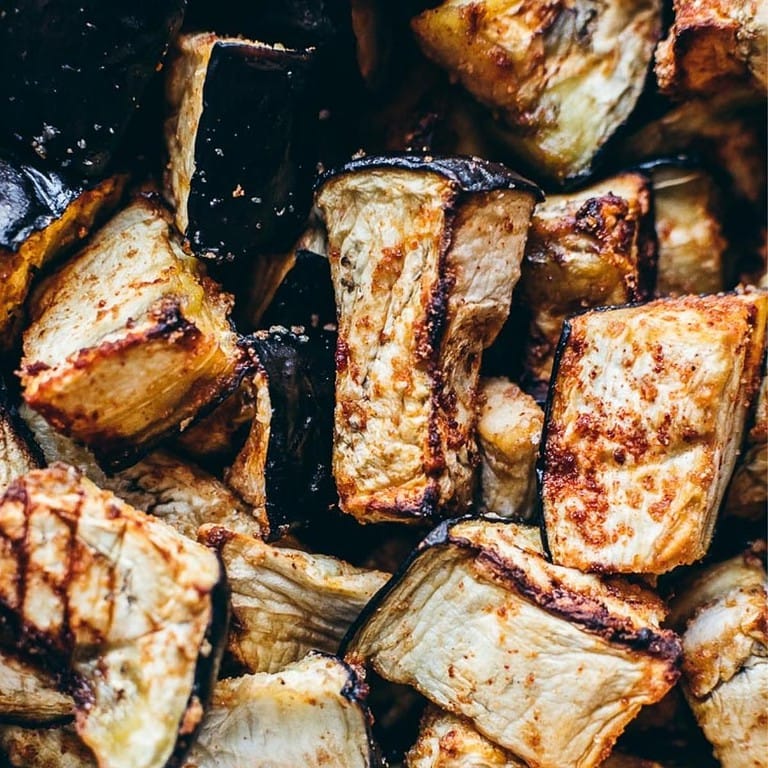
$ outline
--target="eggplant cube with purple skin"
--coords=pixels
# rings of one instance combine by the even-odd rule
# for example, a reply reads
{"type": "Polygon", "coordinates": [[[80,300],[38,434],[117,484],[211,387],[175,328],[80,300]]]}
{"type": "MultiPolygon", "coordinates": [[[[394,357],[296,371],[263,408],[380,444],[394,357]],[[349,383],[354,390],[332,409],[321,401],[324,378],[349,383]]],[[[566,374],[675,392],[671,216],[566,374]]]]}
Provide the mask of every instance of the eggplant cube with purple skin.
{"type": "Polygon", "coordinates": [[[37,272],[88,234],[96,220],[118,203],[127,177],[115,175],[89,185],[76,184],[56,172],[17,162],[10,157],[0,157],[0,349],[6,350],[14,346],[21,329],[24,305],[37,272]]]}
{"type": "Polygon", "coordinates": [[[358,159],[322,178],[316,201],[328,231],[328,249],[339,317],[336,363],[336,396],[333,468],[342,510],[365,522],[388,520],[412,521],[467,510],[472,500],[477,450],[473,433],[481,356],[499,332],[509,312],[513,288],[519,277],[521,259],[533,206],[540,193],[536,187],[503,166],[474,158],[445,158],[399,155],[358,159]]]}
{"type": "Polygon", "coordinates": [[[757,390],[764,348],[768,293],[755,292],[659,300],[643,305],[586,312],[566,321],[550,394],[542,457],[542,501],[546,537],[554,562],[583,570],[659,574],[703,558],[709,546],[716,517],[738,455],[749,405],[757,390]]]}
{"type": "Polygon", "coordinates": [[[182,35],[176,41],[167,71],[166,90],[169,114],[164,128],[169,159],[165,180],[166,194],[176,212],[175,222],[197,255],[219,261],[246,257],[258,252],[275,253],[290,247],[300,232],[311,202],[311,182],[314,171],[311,122],[317,114],[310,89],[311,52],[294,50],[235,37],[219,37],[210,33],[182,35]]]}
{"type": "Polygon", "coordinates": [[[535,207],[521,271],[520,292],[530,314],[530,331],[526,349],[525,373],[530,392],[544,400],[563,323],[567,316],[585,308],[632,302],[648,296],[651,287],[649,279],[654,259],[648,244],[654,239],[649,237],[651,198],[650,181],[640,173],[623,173],[576,192],[548,196],[546,200],[535,207]]]}
{"type": "Polygon", "coordinates": [[[661,30],[661,3],[657,0],[576,0],[569,3],[508,0],[444,0],[413,18],[412,27],[421,49],[499,117],[504,141],[540,173],[561,182],[587,173],[597,153],[632,112],[645,85],[648,67],[661,30]]]}
{"type": "Polygon", "coordinates": [[[408,684],[443,709],[469,719],[481,734],[536,768],[562,768],[563,764],[592,768],[607,757],[616,739],[643,706],[660,700],[677,680],[681,649],[677,634],[659,627],[666,611],[655,594],[617,579],[608,580],[551,564],[544,557],[537,529],[510,523],[497,523],[481,520],[443,523],[424,540],[405,567],[371,602],[346,641],[345,657],[354,663],[368,664],[381,676],[395,683],[408,684]]]}

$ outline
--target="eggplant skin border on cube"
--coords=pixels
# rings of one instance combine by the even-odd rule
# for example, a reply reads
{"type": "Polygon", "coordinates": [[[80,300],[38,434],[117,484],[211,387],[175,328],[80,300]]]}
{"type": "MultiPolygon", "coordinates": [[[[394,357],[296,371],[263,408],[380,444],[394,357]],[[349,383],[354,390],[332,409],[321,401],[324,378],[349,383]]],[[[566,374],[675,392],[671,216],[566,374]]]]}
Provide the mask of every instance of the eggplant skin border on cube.
{"type": "Polygon", "coordinates": [[[573,2],[518,2],[514,0],[446,0],[416,16],[410,23],[423,52],[457,79],[480,102],[494,112],[487,125],[496,139],[526,163],[531,171],[560,185],[573,183],[587,176],[610,139],[629,119],[645,87],[662,20],[661,0],[577,0],[573,2]]]}
{"type": "Polygon", "coordinates": [[[194,739],[216,679],[228,631],[229,599],[225,571],[214,552],[94,485],[77,470],[61,463],[33,471],[13,482],[0,501],[0,537],[5,542],[0,572],[0,620],[12,639],[11,651],[59,676],[65,689],[74,699],[77,732],[106,768],[154,767],[160,758],[167,768],[175,767],[194,739]],[[131,729],[125,725],[127,704],[133,704],[131,729]],[[152,581],[156,591],[142,589],[141,579],[152,581]],[[143,709],[156,707],[154,719],[143,709]]]}
{"type": "Polygon", "coordinates": [[[365,522],[396,520],[415,522],[433,517],[461,514],[469,508],[475,482],[473,462],[477,451],[473,434],[481,355],[497,335],[508,314],[533,204],[542,196],[537,186],[500,164],[469,157],[396,154],[359,158],[321,175],[316,187],[316,205],[325,223],[339,321],[336,361],[336,394],[333,467],[342,510],[365,522]]]}
{"type": "Polygon", "coordinates": [[[666,611],[662,601],[649,590],[619,578],[604,578],[551,564],[545,559],[537,528],[468,517],[443,522],[427,536],[388,583],[371,600],[343,640],[340,652],[351,663],[366,666],[392,682],[410,685],[440,707],[470,718],[484,735],[531,764],[549,768],[576,763],[592,768],[604,759],[623,730],[642,707],[660,700],[678,680],[682,653],[680,639],[673,631],[660,627],[666,611]],[[558,704],[550,695],[570,678],[574,696],[558,704]],[[551,727],[566,716],[562,729],[551,727]],[[463,599],[472,607],[462,610],[463,599]]]}
{"type": "Polygon", "coordinates": [[[593,572],[661,574],[704,557],[709,547],[718,511],[740,447],[749,404],[758,391],[760,366],[765,353],[768,292],[751,288],[745,292],[660,299],[648,303],[592,309],[573,315],[565,322],[556,355],[537,467],[542,536],[546,552],[558,564],[593,572]],[[611,340],[607,348],[599,348],[596,338],[611,340]],[[672,412],[666,403],[679,400],[672,412]]]}
{"type": "Polygon", "coordinates": [[[52,3],[32,0],[5,3],[0,21],[0,71],[16,73],[0,82],[0,111],[3,116],[2,134],[8,143],[53,167],[64,168],[79,176],[95,177],[103,174],[119,145],[131,117],[135,112],[146,85],[161,64],[169,42],[181,26],[187,0],[158,0],[138,3],[119,0],[58,0],[52,3]]]}
{"type": "Polygon", "coordinates": [[[176,43],[167,72],[166,93],[169,113],[164,130],[169,160],[165,177],[165,193],[175,210],[175,222],[197,256],[218,261],[246,259],[258,253],[277,253],[290,247],[300,232],[310,207],[315,158],[313,121],[318,120],[311,88],[314,50],[299,51],[238,38],[221,38],[209,33],[182,35],[176,43]]]}

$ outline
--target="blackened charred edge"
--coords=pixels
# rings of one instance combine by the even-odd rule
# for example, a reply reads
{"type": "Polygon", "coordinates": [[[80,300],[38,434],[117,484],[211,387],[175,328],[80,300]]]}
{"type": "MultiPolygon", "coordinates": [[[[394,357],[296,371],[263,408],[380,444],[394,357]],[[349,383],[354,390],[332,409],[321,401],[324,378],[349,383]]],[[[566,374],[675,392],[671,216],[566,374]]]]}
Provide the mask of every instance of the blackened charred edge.
{"type": "Polygon", "coordinates": [[[60,683],[60,687],[64,692],[70,693],[69,678],[61,673],[69,664],[70,652],[59,643],[52,640],[51,636],[25,625],[18,612],[7,605],[4,601],[0,601],[0,633],[3,637],[2,645],[4,652],[14,655],[23,661],[31,664],[54,676],[60,683]],[[5,640],[12,637],[10,641],[5,640]]]}
{"type": "Polygon", "coordinates": [[[15,435],[22,444],[23,449],[26,453],[28,460],[39,468],[46,466],[46,462],[43,450],[39,445],[31,429],[18,413],[17,406],[13,401],[2,375],[0,375],[0,421],[5,420],[15,435]]]}
{"type": "Polygon", "coordinates": [[[462,537],[452,536],[449,529],[448,544],[470,551],[474,554],[476,561],[488,567],[502,581],[521,596],[549,613],[575,624],[607,641],[626,646],[634,651],[644,652],[668,662],[672,668],[671,673],[676,679],[679,675],[679,667],[682,661],[682,647],[679,637],[672,630],[662,629],[656,631],[648,627],[636,628],[629,620],[614,615],[598,600],[572,591],[552,581],[552,591],[544,590],[527,577],[525,570],[496,555],[492,550],[486,549],[462,537]]]}
{"type": "MultiPolygon", "coordinates": [[[[444,385],[442,371],[439,363],[441,348],[448,320],[447,316],[449,296],[456,278],[446,271],[448,253],[452,245],[458,209],[458,196],[455,192],[444,206],[444,221],[441,233],[437,269],[437,286],[428,304],[425,331],[426,343],[418,345],[420,354],[427,362],[430,385],[430,408],[428,418],[428,443],[429,457],[424,468],[426,476],[432,479],[440,475],[445,471],[446,463],[442,445],[440,425],[442,391],[444,385]]],[[[432,517],[436,508],[438,496],[434,483],[430,482],[423,496],[419,511],[420,516],[432,517]]]]}
{"type": "MultiPolygon", "coordinates": [[[[22,535],[17,539],[12,539],[0,533],[0,538],[5,539],[16,561],[17,573],[15,580],[15,602],[19,608],[14,608],[4,600],[0,599],[0,641],[6,650],[16,654],[22,659],[45,670],[58,678],[62,669],[69,669],[74,641],[71,632],[64,623],[61,633],[57,636],[42,631],[25,623],[23,617],[23,606],[26,593],[26,582],[29,565],[29,496],[24,479],[17,479],[10,484],[0,502],[16,502],[24,507],[24,525],[22,535]]],[[[71,568],[72,562],[67,562],[67,569],[71,568]]]]}
{"type": "Polygon", "coordinates": [[[195,740],[203,718],[196,723],[194,728],[184,733],[182,726],[189,708],[193,706],[195,701],[199,702],[205,712],[210,701],[217,679],[228,636],[230,616],[230,590],[223,561],[218,554],[220,577],[208,595],[211,605],[211,618],[199,651],[194,676],[194,681],[186,709],[179,723],[178,738],[172,754],[163,768],[179,768],[187,752],[195,740]],[[202,652],[206,646],[211,649],[209,653],[202,652]]]}
{"type": "MultiPolygon", "coordinates": [[[[374,498],[366,503],[366,511],[370,513],[375,517],[377,522],[385,521],[402,523],[414,525],[429,524],[433,522],[435,518],[442,517],[439,513],[439,492],[437,481],[433,478],[429,478],[423,493],[412,501],[403,501],[395,499],[394,501],[380,501],[374,498]]],[[[359,522],[366,522],[364,519],[359,522]]]]}
{"type": "Polygon", "coordinates": [[[544,513],[544,480],[547,467],[546,455],[550,424],[554,400],[557,389],[557,383],[561,361],[569,344],[572,328],[571,320],[569,318],[564,321],[560,337],[553,360],[552,372],[544,406],[544,420],[535,469],[536,479],[536,499],[534,504],[533,521],[539,524],[543,548],[547,558],[552,562],[552,556],[547,534],[546,520],[544,513]]]}
{"type": "Polygon", "coordinates": [[[453,524],[467,520],[469,516],[442,521],[415,547],[403,561],[387,582],[371,597],[355,620],[350,626],[340,642],[338,655],[353,665],[364,660],[359,660],[350,655],[349,651],[355,637],[358,633],[378,610],[385,599],[406,575],[411,566],[422,553],[432,547],[448,543],[450,528],[453,524]]]}
{"type": "Polygon", "coordinates": [[[352,160],[337,168],[331,169],[320,175],[315,184],[315,189],[319,190],[329,179],[345,174],[377,170],[403,170],[417,172],[432,172],[444,177],[456,188],[457,192],[472,194],[507,189],[519,190],[533,195],[538,203],[544,199],[542,191],[536,184],[506,167],[502,164],[471,156],[446,156],[410,153],[393,153],[391,154],[366,156],[352,160]]]}
{"type": "Polygon", "coordinates": [[[16,252],[33,233],[43,230],[54,221],[62,216],[68,206],[82,194],[85,188],[82,184],[71,183],[60,173],[50,170],[42,171],[29,164],[17,162],[13,157],[0,157],[0,194],[4,207],[3,217],[0,221],[0,247],[16,252]]]}

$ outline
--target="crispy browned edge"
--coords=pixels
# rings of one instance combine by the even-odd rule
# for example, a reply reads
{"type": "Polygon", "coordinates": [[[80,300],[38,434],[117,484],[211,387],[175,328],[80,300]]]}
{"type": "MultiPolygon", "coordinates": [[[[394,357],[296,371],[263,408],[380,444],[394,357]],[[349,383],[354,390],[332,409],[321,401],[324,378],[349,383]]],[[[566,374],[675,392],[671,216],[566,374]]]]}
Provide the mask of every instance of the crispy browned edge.
{"type": "MultiPolygon", "coordinates": [[[[460,216],[463,203],[475,195],[502,189],[515,189],[530,194],[536,202],[543,200],[543,194],[538,186],[499,163],[468,157],[421,156],[404,153],[394,153],[390,155],[362,157],[323,174],[316,183],[317,192],[326,183],[342,175],[375,169],[432,173],[444,177],[453,195],[443,204],[444,224],[441,234],[437,268],[438,282],[426,308],[426,320],[415,327],[417,360],[426,363],[430,384],[430,409],[428,425],[427,452],[423,465],[428,481],[419,501],[413,503],[368,501],[364,515],[353,515],[361,522],[401,522],[413,524],[429,523],[465,511],[449,504],[438,507],[439,489],[437,479],[447,466],[441,444],[441,422],[447,427],[446,443],[450,445],[462,442],[451,428],[455,423],[456,404],[454,398],[442,395],[442,372],[439,365],[442,341],[448,321],[448,306],[450,292],[455,283],[455,278],[446,267],[447,255],[452,243],[456,219],[460,216]]],[[[347,369],[349,354],[347,344],[339,333],[335,355],[336,373],[343,373],[347,369]]],[[[344,496],[344,484],[337,484],[340,498],[344,496]]]]}
{"type": "MultiPolygon", "coordinates": [[[[8,651],[52,674],[58,682],[59,689],[73,698],[78,709],[89,709],[94,703],[93,691],[87,681],[72,671],[70,662],[74,647],[74,638],[66,626],[68,608],[64,588],[56,588],[64,606],[64,626],[58,635],[40,631],[25,621],[23,614],[0,599],[0,641],[8,651]]],[[[192,728],[187,722],[188,713],[206,706],[213,692],[226,643],[230,619],[229,587],[224,566],[219,552],[215,550],[219,566],[219,579],[210,591],[211,617],[201,642],[188,703],[178,725],[176,746],[164,768],[174,768],[181,765],[183,756],[191,745],[201,723],[192,721],[192,728]]],[[[29,516],[30,500],[25,478],[19,478],[12,483],[0,499],[0,506],[6,501],[14,501],[23,505],[25,512],[25,534],[19,541],[12,541],[0,533],[0,539],[4,540],[14,553],[19,566],[16,582],[16,595],[23,595],[26,591],[26,564],[29,559],[26,525],[29,516]]],[[[61,463],[52,464],[50,470],[78,479],[82,477],[79,471],[61,463]]],[[[83,496],[81,489],[77,513],[79,517],[83,496]]]]}
{"type": "MultiPolygon", "coordinates": [[[[403,563],[397,573],[374,595],[345,635],[340,646],[340,655],[351,658],[355,663],[364,663],[351,651],[355,637],[400,581],[405,578],[410,567],[421,554],[435,546],[454,546],[462,549],[486,567],[504,586],[548,613],[575,624],[580,628],[609,642],[621,645],[631,651],[646,653],[663,661],[667,664],[666,677],[671,686],[679,679],[682,660],[682,646],[679,638],[672,630],[644,628],[637,630],[629,620],[613,615],[598,600],[574,592],[553,578],[551,591],[546,591],[532,581],[523,569],[512,565],[488,550],[462,537],[453,535],[451,529],[463,521],[478,518],[464,517],[443,521],[424,539],[403,563]]],[[[605,587],[619,598],[626,599],[626,590],[613,586],[610,580],[604,580],[605,587]]]]}
{"type": "MultiPolygon", "coordinates": [[[[75,368],[87,368],[94,360],[130,349],[154,340],[163,339],[176,346],[191,348],[196,344],[200,336],[200,330],[184,317],[181,304],[177,297],[165,297],[153,312],[154,325],[138,334],[132,334],[113,342],[104,342],[95,347],[80,350],[71,365],[75,368]]],[[[132,465],[162,441],[182,432],[181,425],[171,425],[159,433],[132,445],[127,444],[125,438],[102,436],[90,446],[101,464],[114,471],[132,465]]],[[[239,350],[238,361],[229,377],[215,382],[197,383],[186,396],[190,400],[198,400],[203,403],[189,424],[199,422],[235,391],[245,375],[254,369],[255,361],[238,337],[237,345],[239,350]]],[[[27,399],[28,403],[53,426],[60,431],[66,431],[69,421],[67,415],[45,400],[27,399]]],[[[21,368],[24,376],[33,376],[49,368],[45,363],[34,363],[21,368]]],[[[216,288],[218,284],[204,276],[203,281],[207,293],[216,288]]]]}

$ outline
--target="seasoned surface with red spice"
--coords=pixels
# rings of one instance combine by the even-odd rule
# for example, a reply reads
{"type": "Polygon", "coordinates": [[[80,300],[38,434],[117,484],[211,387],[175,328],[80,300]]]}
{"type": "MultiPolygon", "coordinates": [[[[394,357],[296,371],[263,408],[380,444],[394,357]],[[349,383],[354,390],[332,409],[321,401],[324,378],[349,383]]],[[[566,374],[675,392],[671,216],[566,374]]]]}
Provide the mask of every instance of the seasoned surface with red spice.
{"type": "Polygon", "coordinates": [[[755,391],[765,342],[766,294],[754,293],[660,300],[642,306],[588,312],[569,320],[556,374],[543,453],[543,509],[548,544],[555,562],[587,570],[661,574],[677,566],[698,560],[707,552],[715,518],[741,442],[748,403],[755,391]]]}

